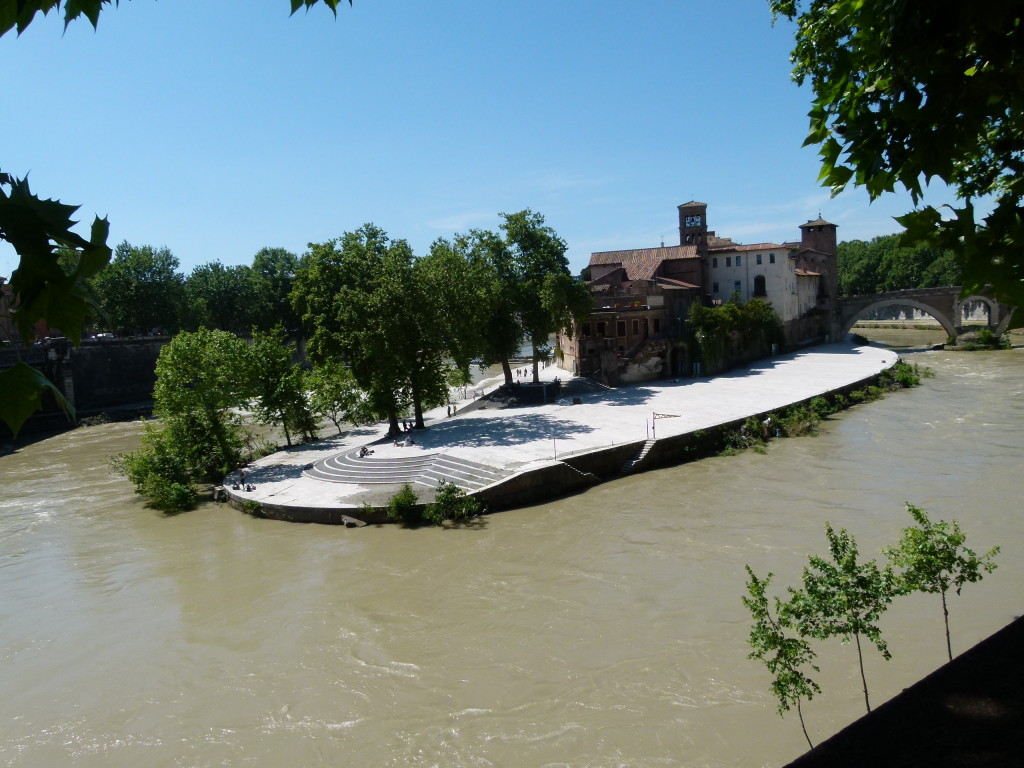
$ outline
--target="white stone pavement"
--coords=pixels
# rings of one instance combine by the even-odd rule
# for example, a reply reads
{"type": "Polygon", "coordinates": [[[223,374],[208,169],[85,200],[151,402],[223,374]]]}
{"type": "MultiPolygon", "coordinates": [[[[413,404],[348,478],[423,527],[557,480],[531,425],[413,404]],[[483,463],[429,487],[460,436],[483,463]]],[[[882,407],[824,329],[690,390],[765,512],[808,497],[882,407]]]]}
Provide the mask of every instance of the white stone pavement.
{"type": "MultiPolygon", "coordinates": [[[[422,451],[446,453],[513,472],[529,469],[568,455],[624,443],[685,433],[782,407],[870,377],[895,363],[898,356],[890,350],[841,343],[814,347],[754,363],[722,375],[700,379],[658,380],[579,396],[583,403],[574,405],[570,396],[548,405],[472,409],[473,397],[457,402],[461,410],[449,418],[444,405],[425,414],[427,429],[413,432],[416,446],[394,447],[391,441],[382,441],[387,424],[375,425],[264,457],[248,467],[248,481],[256,486],[251,493],[232,492],[239,499],[302,507],[353,508],[381,493],[381,486],[326,482],[301,475],[303,465],[368,444],[375,450],[373,458],[408,457],[422,451]],[[672,417],[652,419],[655,413],[672,417]]],[[[552,365],[541,372],[541,379],[569,381],[571,374],[552,365]]],[[[477,384],[477,390],[491,391],[501,383],[497,378],[477,384]]]]}

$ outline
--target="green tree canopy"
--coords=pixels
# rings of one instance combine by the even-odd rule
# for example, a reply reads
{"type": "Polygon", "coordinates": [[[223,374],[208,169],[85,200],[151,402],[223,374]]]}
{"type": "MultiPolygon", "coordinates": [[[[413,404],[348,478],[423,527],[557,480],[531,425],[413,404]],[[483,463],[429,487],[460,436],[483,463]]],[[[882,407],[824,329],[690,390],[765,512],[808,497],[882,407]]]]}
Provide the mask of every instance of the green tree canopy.
{"type": "Polygon", "coordinates": [[[182,332],[161,349],[156,368],[157,379],[154,389],[154,414],[165,420],[181,420],[197,425],[190,430],[209,434],[218,451],[209,460],[207,470],[218,469],[226,474],[238,463],[241,445],[237,432],[237,419],[231,410],[246,403],[253,395],[250,375],[249,348],[245,341],[230,333],[205,328],[193,333],[182,332]]]}
{"type": "Polygon", "coordinates": [[[292,447],[292,434],[301,436],[306,442],[316,439],[316,425],[306,392],[305,373],[295,360],[295,344],[287,341],[285,330],[280,325],[267,332],[254,331],[251,346],[248,353],[251,390],[254,397],[252,405],[258,418],[264,423],[279,425],[284,430],[287,446],[292,447]]]}
{"type": "Polygon", "coordinates": [[[817,144],[822,162],[821,180],[836,194],[851,184],[865,188],[872,200],[900,188],[909,192],[916,206],[922,202],[927,183],[938,181],[951,186],[958,201],[941,211],[929,205],[899,218],[906,230],[904,242],[926,242],[937,248],[954,250],[962,266],[963,284],[970,293],[991,282],[1002,302],[1024,306],[1024,56],[1022,8],[1018,0],[992,0],[982,3],[923,3],[906,0],[768,0],[773,13],[797,21],[796,42],[792,57],[796,82],[809,81],[814,93],[807,144],[817,144]],[[982,198],[992,203],[993,213],[977,221],[975,202],[982,198]]]}
{"type": "Polygon", "coordinates": [[[193,331],[201,327],[218,329],[240,335],[246,335],[266,317],[267,309],[265,302],[268,296],[260,279],[248,265],[225,266],[218,261],[196,266],[185,282],[186,312],[185,326],[193,331]]]}
{"type": "Polygon", "coordinates": [[[502,213],[506,245],[511,253],[516,292],[516,311],[522,330],[534,348],[533,371],[534,382],[538,380],[538,363],[547,345],[551,334],[571,329],[573,319],[588,316],[592,304],[589,292],[585,284],[572,279],[566,255],[567,245],[546,222],[542,214],[526,209],[512,214],[502,213]]]}
{"type": "Polygon", "coordinates": [[[149,333],[156,329],[175,334],[181,326],[180,316],[184,298],[184,276],[178,271],[179,262],[167,247],[135,246],[123,241],[115,248],[114,257],[109,266],[94,278],[93,285],[101,307],[100,323],[107,323],[113,329],[126,333],[149,333]]]}
{"type": "Polygon", "coordinates": [[[447,365],[449,347],[444,333],[446,323],[437,317],[438,295],[429,289],[434,281],[423,265],[418,265],[406,240],[391,240],[383,230],[369,223],[359,229],[323,244],[312,244],[297,274],[292,298],[309,335],[308,351],[313,362],[319,364],[344,358],[360,387],[369,394],[372,409],[388,414],[392,432],[398,431],[398,414],[410,404],[414,407],[416,427],[423,428],[423,407],[443,403],[448,398],[447,365]]]}
{"type": "Polygon", "coordinates": [[[280,324],[288,331],[296,331],[299,326],[299,320],[290,301],[290,295],[299,261],[296,255],[283,248],[262,248],[254,257],[251,269],[261,294],[259,305],[263,310],[263,316],[258,319],[257,326],[262,330],[267,331],[280,324]]]}
{"type": "Polygon", "coordinates": [[[869,241],[854,240],[841,242],[838,247],[838,266],[840,294],[846,296],[863,295],[892,291],[957,285],[961,284],[961,268],[952,250],[935,248],[923,243],[907,246],[901,245],[901,234],[876,237],[869,241]]]}

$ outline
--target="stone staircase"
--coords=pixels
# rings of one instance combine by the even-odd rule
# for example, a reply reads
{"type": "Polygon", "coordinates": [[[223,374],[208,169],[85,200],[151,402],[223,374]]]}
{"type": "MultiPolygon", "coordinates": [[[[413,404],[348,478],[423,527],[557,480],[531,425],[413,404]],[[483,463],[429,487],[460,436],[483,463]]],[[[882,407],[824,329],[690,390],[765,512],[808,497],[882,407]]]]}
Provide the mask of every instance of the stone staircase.
{"type": "Polygon", "coordinates": [[[647,439],[637,454],[623,465],[620,469],[620,474],[631,474],[642,462],[646,457],[654,445],[656,441],[655,439],[647,439]]]}
{"type": "Polygon", "coordinates": [[[305,469],[303,475],[326,482],[364,484],[418,484],[434,487],[441,483],[451,483],[466,491],[473,491],[503,479],[511,473],[487,465],[442,453],[419,453],[415,456],[390,458],[358,457],[358,450],[326,458],[305,469]]]}

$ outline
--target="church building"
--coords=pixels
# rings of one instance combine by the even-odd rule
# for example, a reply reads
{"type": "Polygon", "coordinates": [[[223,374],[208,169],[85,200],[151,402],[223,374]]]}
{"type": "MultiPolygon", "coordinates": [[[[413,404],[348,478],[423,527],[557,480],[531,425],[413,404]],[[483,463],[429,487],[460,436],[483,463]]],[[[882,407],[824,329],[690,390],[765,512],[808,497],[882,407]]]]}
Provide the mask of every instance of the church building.
{"type": "Polygon", "coordinates": [[[591,375],[615,384],[662,377],[693,375],[674,340],[680,337],[692,303],[697,301],[711,307],[736,298],[743,303],[756,298],[770,303],[783,322],[787,346],[827,339],[830,319],[838,294],[837,245],[836,226],[820,218],[801,225],[799,242],[739,244],[708,229],[707,204],[693,201],[678,206],[680,245],[593,253],[590,260],[590,284],[594,307],[590,320],[582,324],[572,338],[559,337],[563,366],[579,375],[591,375]]]}

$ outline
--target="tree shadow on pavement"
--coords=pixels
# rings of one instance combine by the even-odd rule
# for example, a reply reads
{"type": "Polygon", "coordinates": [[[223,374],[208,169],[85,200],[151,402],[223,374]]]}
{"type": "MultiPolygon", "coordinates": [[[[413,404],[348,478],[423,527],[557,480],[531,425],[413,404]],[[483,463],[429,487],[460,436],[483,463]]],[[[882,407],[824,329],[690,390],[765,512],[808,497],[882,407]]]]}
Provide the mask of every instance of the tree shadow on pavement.
{"type": "Polygon", "coordinates": [[[541,439],[566,439],[595,431],[593,427],[576,423],[567,423],[563,420],[539,413],[517,413],[515,409],[504,409],[500,411],[489,412],[487,418],[463,419],[453,419],[430,426],[429,435],[416,435],[423,447],[440,446],[457,446],[477,447],[522,444],[541,439]]]}

